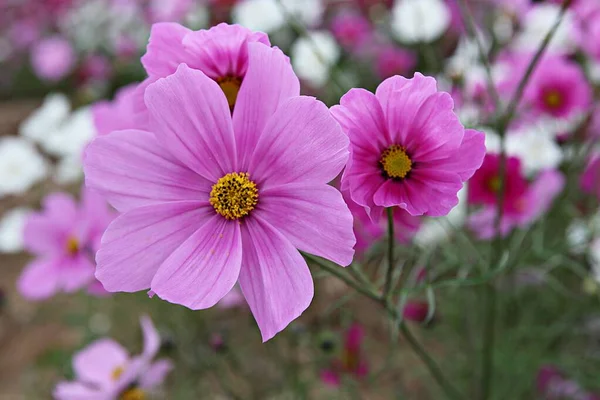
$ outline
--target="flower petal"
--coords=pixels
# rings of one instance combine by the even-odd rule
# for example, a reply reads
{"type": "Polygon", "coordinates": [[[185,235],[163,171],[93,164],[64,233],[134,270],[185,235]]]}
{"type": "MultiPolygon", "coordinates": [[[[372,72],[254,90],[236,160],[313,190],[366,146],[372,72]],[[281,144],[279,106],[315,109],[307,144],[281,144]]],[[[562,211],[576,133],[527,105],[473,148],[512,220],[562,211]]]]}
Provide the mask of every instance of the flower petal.
{"type": "Polygon", "coordinates": [[[47,260],[35,260],[26,266],[20,276],[17,282],[17,288],[20,294],[26,298],[32,300],[39,300],[48,298],[57,292],[59,288],[59,278],[60,280],[59,269],[62,261],[59,257],[47,260]]]}
{"type": "Polygon", "coordinates": [[[300,96],[288,100],[283,103],[269,121],[258,142],[248,169],[252,178],[264,187],[295,182],[327,183],[334,179],[339,173],[345,164],[348,157],[348,139],[322,102],[310,97],[300,96]]]}
{"type": "Polygon", "coordinates": [[[278,108],[286,99],[300,95],[300,88],[299,81],[293,71],[288,58],[279,49],[269,47],[261,43],[248,43],[248,69],[240,89],[233,114],[233,124],[236,135],[236,141],[238,152],[238,158],[241,171],[246,169],[257,142],[268,121],[278,108]]]}
{"type": "Polygon", "coordinates": [[[145,315],[140,318],[144,341],[143,339],[143,353],[142,355],[145,359],[150,360],[157,354],[160,348],[161,341],[160,336],[154,325],[152,321],[148,316],[145,315]]]}
{"type": "Polygon", "coordinates": [[[230,111],[226,98],[218,84],[200,71],[191,69],[186,64],[181,64],[173,75],[158,80],[147,88],[145,94],[145,101],[149,110],[151,125],[158,140],[175,157],[197,173],[214,182],[227,173],[236,171],[237,167],[235,144],[230,111]]]}
{"type": "Polygon", "coordinates": [[[152,281],[151,288],[160,298],[170,302],[183,305],[192,309],[205,309],[213,306],[231,290],[238,278],[242,257],[242,247],[239,222],[227,220],[219,215],[214,215],[172,254],[162,264],[152,281]]]}
{"type": "Polygon", "coordinates": [[[152,133],[135,130],[126,130],[112,133],[95,139],[86,150],[84,165],[87,186],[99,191],[117,210],[124,212],[142,206],[180,200],[194,200],[207,199],[212,184],[183,165],[161,146],[152,133]]]}
{"type": "Polygon", "coordinates": [[[174,366],[170,360],[166,359],[161,359],[150,365],[150,366],[143,374],[140,378],[139,382],[140,388],[148,390],[156,387],[162,383],[165,379],[168,374],[173,370],[174,366]]]}
{"type": "Polygon", "coordinates": [[[102,239],[102,245],[96,256],[97,266],[96,276],[108,291],[118,291],[133,292],[149,288],[153,278],[161,264],[166,259],[202,225],[209,216],[215,213],[208,203],[187,201],[161,204],[142,207],[128,212],[117,217],[109,226],[102,239]]]}
{"type": "Polygon", "coordinates": [[[177,23],[163,22],[165,23],[157,23],[152,26],[151,32],[146,54],[140,59],[148,75],[152,77],[165,77],[175,72],[180,63],[184,63],[189,56],[183,45],[183,39],[191,30],[182,26],[177,23]]]}
{"type": "Polygon", "coordinates": [[[258,207],[262,212],[260,216],[285,236],[296,248],[328,259],[343,266],[349,265],[352,261],[354,253],[353,247],[356,242],[353,231],[353,218],[339,191],[332,186],[324,185],[289,184],[265,190],[261,195],[258,207]]]}
{"type": "Polygon", "coordinates": [[[60,285],[63,290],[68,293],[71,293],[87,286],[94,281],[94,274],[95,266],[89,258],[87,254],[79,254],[73,257],[64,257],[61,265],[60,272],[60,285]]]}
{"type": "Polygon", "coordinates": [[[299,317],[312,301],[314,291],[312,278],[305,260],[289,241],[280,233],[268,224],[255,217],[246,221],[242,228],[243,258],[243,267],[240,272],[239,280],[242,291],[258,324],[264,341],[271,339],[274,335],[285,328],[290,322],[299,317]]]}
{"type": "Polygon", "coordinates": [[[53,392],[53,398],[56,400],[108,400],[108,396],[97,389],[88,386],[79,382],[70,382],[64,381],[58,383],[53,392]]]}
{"type": "Polygon", "coordinates": [[[112,386],[113,374],[117,368],[124,368],[128,361],[129,356],[126,350],[118,343],[111,339],[99,339],[88,346],[73,356],[73,369],[78,380],[106,388],[112,386]]]}

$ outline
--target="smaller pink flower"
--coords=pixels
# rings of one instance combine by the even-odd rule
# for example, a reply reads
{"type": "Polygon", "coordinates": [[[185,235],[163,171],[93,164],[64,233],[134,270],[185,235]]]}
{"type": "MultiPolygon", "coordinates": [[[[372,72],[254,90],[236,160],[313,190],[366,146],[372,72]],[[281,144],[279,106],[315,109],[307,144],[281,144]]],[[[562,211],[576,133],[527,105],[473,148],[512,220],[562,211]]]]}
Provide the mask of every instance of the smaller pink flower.
{"type": "Polygon", "coordinates": [[[59,81],[71,72],[75,64],[76,60],[74,51],[71,45],[67,40],[60,36],[53,36],[42,40],[35,45],[32,49],[31,56],[31,62],[34,71],[39,78],[50,81],[59,81]]]}
{"type": "Polygon", "coordinates": [[[426,321],[429,313],[429,306],[428,302],[424,301],[408,301],[405,305],[403,311],[403,318],[407,320],[415,322],[422,323],[426,321]]]}
{"type": "Polygon", "coordinates": [[[338,42],[345,48],[349,50],[354,50],[368,42],[372,34],[373,29],[369,20],[362,15],[350,13],[340,13],[334,17],[331,23],[331,29],[332,33],[338,42]]]}
{"type": "Polygon", "coordinates": [[[100,101],[95,103],[92,107],[93,122],[98,135],[105,135],[111,132],[128,129],[146,129],[148,124],[147,120],[148,118],[147,111],[144,104],[144,92],[150,81],[147,80],[141,83],[130,84],[119,89],[113,101],[100,101]]]}
{"type": "Polygon", "coordinates": [[[348,375],[358,380],[365,377],[368,373],[368,366],[362,350],[362,343],[364,339],[364,329],[359,325],[355,323],[346,332],[344,344],[340,357],[333,360],[329,368],[321,371],[321,380],[328,385],[338,387],[341,383],[342,375],[348,375]]]}
{"type": "Polygon", "coordinates": [[[375,65],[376,71],[380,78],[385,79],[395,75],[404,75],[406,74],[415,68],[417,62],[416,57],[411,51],[391,45],[387,46],[384,46],[377,51],[375,65]]]}
{"type": "Polygon", "coordinates": [[[172,370],[173,366],[170,360],[163,359],[153,362],[160,348],[160,337],[149,317],[144,316],[140,319],[144,338],[144,346],[142,354],[135,356],[130,356],[124,348],[114,340],[107,338],[97,340],[76,354],[73,359],[73,369],[75,373],[75,381],[63,381],[58,383],[52,396],[57,400],[126,400],[143,399],[154,389],[163,382],[167,374],[172,370]]]}
{"type": "Polygon", "coordinates": [[[240,288],[237,285],[232,288],[230,292],[223,297],[217,304],[217,307],[224,309],[235,308],[245,304],[247,304],[242,293],[240,288]]]}
{"type": "Polygon", "coordinates": [[[65,193],[57,193],[47,196],[43,202],[43,211],[31,215],[25,226],[24,237],[25,248],[37,257],[25,267],[17,283],[18,290],[26,299],[39,300],[45,299],[59,292],[73,292],[95,283],[94,273],[95,269],[93,258],[99,246],[102,234],[114,216],[102,198],[89,190],[83,189],[81,204],[77,204],[71,196],[65,193]]]}
{"type": "Polygon", "coordinates": [[[584,192],[597,196],[600,200],[600,155],[594,155],[590,160],[581,178],[580,184],[584,192]]]}

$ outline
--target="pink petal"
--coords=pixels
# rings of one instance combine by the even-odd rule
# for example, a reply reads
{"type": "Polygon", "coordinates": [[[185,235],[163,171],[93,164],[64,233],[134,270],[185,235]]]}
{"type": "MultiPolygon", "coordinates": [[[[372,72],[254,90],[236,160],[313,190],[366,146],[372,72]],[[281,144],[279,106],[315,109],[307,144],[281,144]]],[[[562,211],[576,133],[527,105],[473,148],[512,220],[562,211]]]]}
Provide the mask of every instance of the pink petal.
{"type": "Polygon", "coordinates": [[[97,385],[103,388],[107,388],[113,385],[113,372],[118,368],[124,368],[128,362],[129,357],[127,351],[118,343],[111,339],[99,339],[88,346],[73,356],[73,369],[78,380],[97,385]]]}
{"type": "Polygon", "coordinates": [[[260,193],[259,208],[262,212],[261,216],[272,226],[284,235],[295,247],[303,251],[323,257],[343,266],[349,265],[352,261],[354,253],[353,247],[356,242],[353,231],[353,218],[342,197],[341,193],[331,186],[325,185],[290,184],[268,189],[260,193]]]}
{"type": "Polygon", "coordinates": [[[58,383],[54,390],[52,395],[55,400],[111,400],[111,397],[107,394],[79,382],[68,382],[64,381],[58,383]]]}
{"type": "Polygon", "coordinates": [[[226,98],[217,83],[198,70],[191,69],[183,63],[173,75],[159,80],[148,87],[145,93],[145,101],[150,113],[150,120],[158,141],[178,159],[190,168],[210,181],[215,182],[227,173],[237,171],[236,151],[230,111],[226,98]]]}
{"type": "Polygon", "coordinates": [[[160,336],[154,325],[152,321],[148,316],[144,315],[140,319],[144,340],[143,351],[142,355],[145,359],[150,360],[155,357],[158,352],[160,348],[161,341],[160,336]]]}
{"type": "Polygon", "coordinates": [[[187,201],[153,205],[139,208],[128,212],[115,219],[105,233],[102,239],[102,246],[96,255],[97,267],[96,276],[108,291],[120,291],[133,292],[149,288],[153,278],[161,264],[166,259],[202,225],[214,211],[208,202],[195,202],[187,201]]]}
{"type": "Polygon", "coordinates": [[[165,359],[161,359],[150,365],[150,366],[143,374],[140,378],[139,383],[140,388],[147,390],[154,388],[161,384],[165,380],[167,375],[174,369],[173,363],[169,360],[165,359]]]}
{"type": "Polygon", "coordinates": [[[329,369],[325,370],[323,370],[320,375],[321,381],[327,385],[334,387],[339,387],[341,384],[341,379],[339,375],[336,371],[329,369]]]}
{"type": "Polygon", "coordinates": [[[241,171],[246,169],[256,145],[268,121],[282,103],[287,99],[300,94],[299,81],[293,71],[288,58],[279,49],[266,46],[261,43],[248,43],[249,65],[237,98],[233,115],[233,124],[236,135],[236,143],[238,147],[238,158],[241,171]]]}
{"type": "Polygon", "coordinates": [[[345,349],[350,352],[355,353],[359,352],[365,335],[364,330],[362,326],[354,322],[350,327],[346,333],[345,344],[345,349]]]}
{"type": "Polygon", "coordinates": [[[83,288],[87,286],[94,281],[94,276],[95,266],[89,258],[87,254],[79,254],[75,256],[63,258],[60,270],[60,285],[65,292],[70,293],[83,288]]]}
{"type": "Polygon", "coordinates": [[[261,331],[263,342],[269,340],[277,333],[282,330],[292,321],[301,315],[311,302],[314,290],[311,274],[303,257],[285,237],[269,224],[257,218],[247,219],[242,227],[243,263],[239,278],[240,286],[261,331]]]}
{"type": "Polygon", "coordinates": [[[30,300],[40,300],[45,299],[55,294],[59,288],[59,269],[62,261],[59,257],[47,260],[35,260],[26,266],[20,276],[17,282],[17,289],[22,296],[30,300]]]}
{"type": "Polygon", "coordinates": [[[183,45],[183,38],[192,31],[176,23],[164,22],[166,23],[157,23],[152,26],[149,43],[147,47],[147,53],[140,59],[146,71],[150,76],[163,77],[167,76],[175,72],[180,63],[184,63],[189,56],[183,45]]]}
{"type": "Polygon", "coordinates": [[[339,173],[345,164],[348,157],[348,138],[343,133],[325,105],[312,97],[299,96],[288,100],[281,105],[267,124],[262,135],[259,139],[249,167],[250,176],[265,188],[271,186],[293,182],[326,183],[334,179],[339,173]]]}
{"type": "Polygon", "coordinates": [[[124,212],[138,207],[170,201],[207,199],[211,184],[175,159],[160,145],[151,133],[137,130],[130,130],[111,133],[96,139],[87,147],[84,164],[87,186],[100,192],[117,210],[124,212]]]}
{"type": "Polygon", "coordinates": [[[420,108],[427,98],[437,92],[436,82],[434,78],[424,76],[417,72],[412,80],[399,76],[395,76],[387,79],[380,84],[376,91],[376,97],[380,102],[388,124],[389,132],[394,143],[403,145],[407,141],[412,123],[420,108]]]}
{"type": "Polygon", "coordinates": [[[231,290],[238,278],[242,257],[242,247],[239,222],[227,220],[219,215],[215,215],[202,226],[169,257],[163,262],[152,281],[151,288],[159,297],[170,302],[183,305],[193,309],[202,309],[212,307],[231,290]]]}
{"type": "Polygon", "coordinates": [[[546,170],[539,173],[536,179],[530,186],[523,202],[523,208],[518,218],[520,226],[523,227],[532,222],[548,211],[558,194],[563,190],[565,183],[565,178],[562,173],[555,170],[546,170]]]}

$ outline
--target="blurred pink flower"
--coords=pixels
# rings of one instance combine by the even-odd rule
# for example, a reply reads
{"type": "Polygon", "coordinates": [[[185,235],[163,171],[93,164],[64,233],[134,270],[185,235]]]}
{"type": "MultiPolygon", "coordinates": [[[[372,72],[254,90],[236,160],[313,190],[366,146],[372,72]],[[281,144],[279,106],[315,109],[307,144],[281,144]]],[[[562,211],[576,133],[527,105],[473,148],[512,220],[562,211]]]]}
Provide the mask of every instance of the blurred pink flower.
{"type": "Polygon", "coordinates": [[[73,49],[69,41],[59,35],[40,40],[31,50],[31,64],[36,75],[43,80],[54,81],[60,80],[68,75],[74,68],[76,61],[76,57],[73,49]]]}
{"type": "Polygon", "coordinates": [[[78,79],[84,82],[95,81],[104,81],[108,79],[112,71],[112,67],[107,57],[99,54],[93,54],[86,57],[82,62],[78,72],[78,79]]]}
{"type": "Polygon", "coordinates": [[[344,344],[340,357],[333,360],[329,368],[321,371],[321,379],[325,384],[336,387],[341,384],[342,375],[347,375],[359,380],[368,374],[368,365],[362,349],[362,345],[364,338],[364,329],[358,324],[355,323],[346,331],[344,344]]]}
{"type": "Polygon", "coordinates": [[[562,371],[552,365],[543,365],[538,371],[536,379],[536,386],[537,392],[541,399],[546,400],[596,400],[600,399],[599,395],[589,392],[582,387],[575,381],[567,378],[562,371]]]}
{"type": "Polygon", "coordinates": [[[427,301],[408,301],[405,305],[403,309],[403,318],[410,321],[421,323],[426,322],[429,311],[429,305],[427,301]]]}
{"type": "Polygon", "coordinates": [[[217,304],[217,306],[224,309],[233,308],[243,305],[246,303],[243,295],[239,287],[240,286],[235,285],[217,304]]]}
{"type": "Polygon", "coordinates": [[[581,186],[584,192],[597,196],[600,200],[600,155],[596,154],[590,159],[586,168],[581,178],[581,186]]]}
{"type": "Polygon", "coordinates": [[[163,359],[153,362],[160,348],[160,337],[149,317],[144,316],[140,319],[144,338],[144,345],[142,354],[131,357],[120,344],[109,338],[99,339],[73,356],[73,368],[76,381],[63,381],[58,383],[53,392],[54,399],[60,400],[129,400],[146,398],[147,394],[163,382],[167,375],[173,368],[171,360],[163,359]]]}
{"type": "Polygon", "coordinates": [[[378,221],[384,207],[399,206],[412,215],[444,216],[458,203],[457,193],[482,163],[485,154],[484,135],[480,132],[464,128],[453,111],[453,101],[448,93],[438,92],[435,79],[416,73],[412,80],[397,76],[389,78],[379,85],[375,95],[363,89],[351,89],[331,111],[351,140],[351,156],[342,178],[342,190],[349,190],[352,200],[365,208],[371,219],[378,221]]]}
{"type": "Polygon", "coordinates": [[[227,100],[217,83],[202,72],[181,64],[175,73],[150,85],[144,96],[151,117],[150,132],[138,130],[120,131],[96,138],[88,147],[84,163],[87,185],[100,191],[121,214],[108,228],[96,259],[98,264],[96,275],[107,290],[131,292],[150,289],[163,299],[195,309],[212,307],[227,294],[238,281],[266,342],[307,308],[313,297],[313,282],[307,265],[297,248],[347,266],[352,261],[355,241],[352,231],[352,217],[339,192],[327,184],[337,176],[347,161],[348,141],[324,105],[313,98],[299,96],[299,82],[281,51],[261,43],[248,43],[248,66],[232,118],[227,100]]]}
{"type": "Polygon", "coordinates": [[[337,41],[345,48],[350,51],[355,50],[368,42],[372,35],[373,29],[369,20],[361,14],[358,14],[343,12],[334,17],[331,22],[331,31],[337,41]]]}
{"type": "Polygon", "coordinates": [[[110,101],[100,101],[95,103],[92,107],[93,122],[98,135],[104,135],[114,131],[129,129],[147,129],[147,113],[144,102],[144,92],[150,81],[147,80],[141,83],[136,83],[125,86],[119,89],[116,94],[114,100],[110,101]]]}
{"type": "Polygon", "coordinates": [[[383,46],[376,52],[376,71],[380,78],[384,79],[396,75],[404,75],[406,74],[415,68],[417,60],[415,55],[411,51],[391,45],[383,46]]]}
{"type": "Polygon", "coordinates": [[[36,259],[25,267],[17,283],[17,287],[21,295],[31,300],[39,300],[47,298],[59,292],[73,292],[94,283],[94,255],[99,246],[102,234],[114,216],[104,200],[90,190],[84,189],[82,193],[82,199],[79,206],[71,196],[65,193],[57,193],[49,195],[43,200],[43,211],[31,215],[26,224],[24,234],[24,244],[26,249],[36,255],[36,259]]]}

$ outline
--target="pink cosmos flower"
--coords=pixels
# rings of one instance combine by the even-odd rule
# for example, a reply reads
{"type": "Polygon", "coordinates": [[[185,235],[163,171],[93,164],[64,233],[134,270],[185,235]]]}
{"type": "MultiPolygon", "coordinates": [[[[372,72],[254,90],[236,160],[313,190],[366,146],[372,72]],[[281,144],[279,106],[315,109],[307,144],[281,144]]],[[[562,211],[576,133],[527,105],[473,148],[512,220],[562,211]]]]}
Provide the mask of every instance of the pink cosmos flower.
{"type": "Polygon", "coordinates": [[[544,365],[539,370],[536,379],[536,384],[537,392],[541,399],[548,400],[561,400],[565,399],[582,400],[596,400],[600,399],[599,395],[587,391],[583,388],[575,381],[567,378],[563,372],[553,365],[544,365]]]}
{"type": "MultiPolygon", "coordinates": [[[[555,170],[545,170],[540,172],[534,181],[528,184],[527,189],[522,193],[520,197],[515,197],[511,199],[512,205],[507,205],[500,221],[500,234],[504,236],[508,235],[515,227],[523,228],[529,225],[536,220],[550,208],[556,197],[563,189],[565,182],[564,176],[559,172],[555,170]]],[[[489,239],[496,236],[496,229],[495,225],[497,213],[497,209],[496,205],[485,205],[483,209],[471,215],[467,225],[475,232],[480,239],[489,239]]],[[[519,170],[518,174],[523,173],[519,170]]]]}
{"type": "Polygon", "coordinates": [[[43,202],[43,211],[32,215],[27,222],[24,231],[24,246],[37,257],[25,267],[17,283],[18,290],[26,298],[32,300],[45,299],[59,292],[73,292],[94,283],[94,270],[93,257],[100,243],[101,236],[113,217],[104,200],[89,190],[84,189],[80,206],[67,193],[57,193],[47,196],[43,202]]]}
{"type": "Polygon", "coordinates": [[[415,56],[411,51],[391,45],[381,47],[377,52],[375,65],[376,71],[380,78],[384,79],[396,75],[404,75],[415,68],[417,60],[415,56]]]}
{"type": "Polygon", "coordinates": [[[437,91],[435,79],[416,73],[412,79],[396,76],[384,81],[373,94],[363,89],[352,89],[342,97],[340,105],[332,107],[331,111],[349,137],[351,145],[351,155],[342,179],[342,190],[349,190],[353,201],[364,207],[372,219],[377,221],[384,207],[399,206],[412,215],[442,216],[447,214],[458,202],[457,193],[480,165],[485,154],[484,134],[473,130],[465,130],[454,113],[452,99],[449,94],[437,91]]]}
{"type": "Polygon", "coordinates": [[[342,375],[350,375],[356,379],[360,379],[364,377],[368,374],[368,366],[362,350],[362,343],[364,339],[364,332],[363,327],[355,323],[346,332],[344,344],[340,357],[333,360],[329,368],[321,371],[321,379],[325,384],[336,387],[341,384],[342,375]]]}
{"type": "Polygon", "coordinates": [[[584,192],[597,196],[600,200],[600,155],[594,155],[590,160],[581,178],[581,186],[584,192]]]}
{"type": "Polygon", "coordinates": [[[148,124],[147,119],[148,117],[144,102],[144,92],[150,81],[145,81],[138,84],[136,83],[125,86],[119,89],[116,94],[114,100],[96,102],[92,107],[93,122],[97,132],[101,136],[117,130],[132,129],[146,129],[148,124]]]}
{"type": "MultiPolygon", "coordinates": [[[[360,206],[351,200],[349,192],[345,191],[343,196],[354,218],[354,233],[357,240],[355,250],[359,253],[363,253],[375,242],[385,236],[387,225],[387,217],[381,215],[378,221],[373,221],[367,214],[364,207],[360,206]]],[[[404,244],[409,243],[420,227],[420,221],[419,217],[412,216],[408,212],[396,206],[393,211],[393,215],[395,226],[395,233],[397,241],[404,244]]]]}
{"type": "Polygon", "coordinates": [[[426,301],[408,301],[405,305],[403,309],[403,318],[410,321],[422,323],[426,321],[429,313],[429,303],[426,301]]]}
{"type": "Polygon", "coordinates": [[[527,87],[525,94],[525,98],[531,105],[534,112],[540,115],[547,115],[559,118],[569,118],[584,112],[590,107],[592,98],[592,89],[579,65],[561,56],[547,56],[542,58],[527,87]]]}
{"type": "Polygon", "coordinates": [[[369,40],[373,31],[371,24],[367,18],[360,14],[342,13],[335,16],[331,22],[331,32],[339,43],[348,50],[355,50],[369,40]]]}
{"type": "Polygon", "coordinates": [[[74,51],[70,43],[65,39],[59,36],[55,36],[41,40],[32,48],[31,59],[32,66],[34,71],[39,78],[50,81],[57,81],[63,78],[72,71],[76,61],[74,51]]]}
{"type": "Polygon", "coordinates": [[[353,257],[352,217],[339,192],[327,184],[337,176],[348,158],[348,140],[323,104],[312,98],[299,96],[299,82],[281,51],[258,43],[248,43],[248,66],[232,118],[227,100],[218,84],[202,72],[182,64],[175,73],[152,84],[146,89],[145,100],[150,116],[152,132],[137,130],[120,131],[96,138],[87,149],[84,164],[87,185],[100,190],[121,215],[108,227],[96,258],[98,265],[96,275],[107,290],[131,292],[150,289],[163,299],[197,310],[213,306],[227,294],[238,281],[266,342],[307,308],[313,296],[313,283],[307,264],[296,248],[348,266],[353,257]]]}
{"type": "Polygon", "coordinates": [[[100,339],[94,342],[76,354],[73,359],[73,368],[75,375],[75,381],[67,381],[59,382],[55,388],[53,396],[57,400],[134,400],[143,399],[155,388],[162,383],[173,367],[171,360],[163,359],[153,362],[160,348],[160,337],[151,320],[145,316],[140,319],[144,338],[144,345],[142,354],[131,357],[120,344],[109,338],[100,339]]]}

